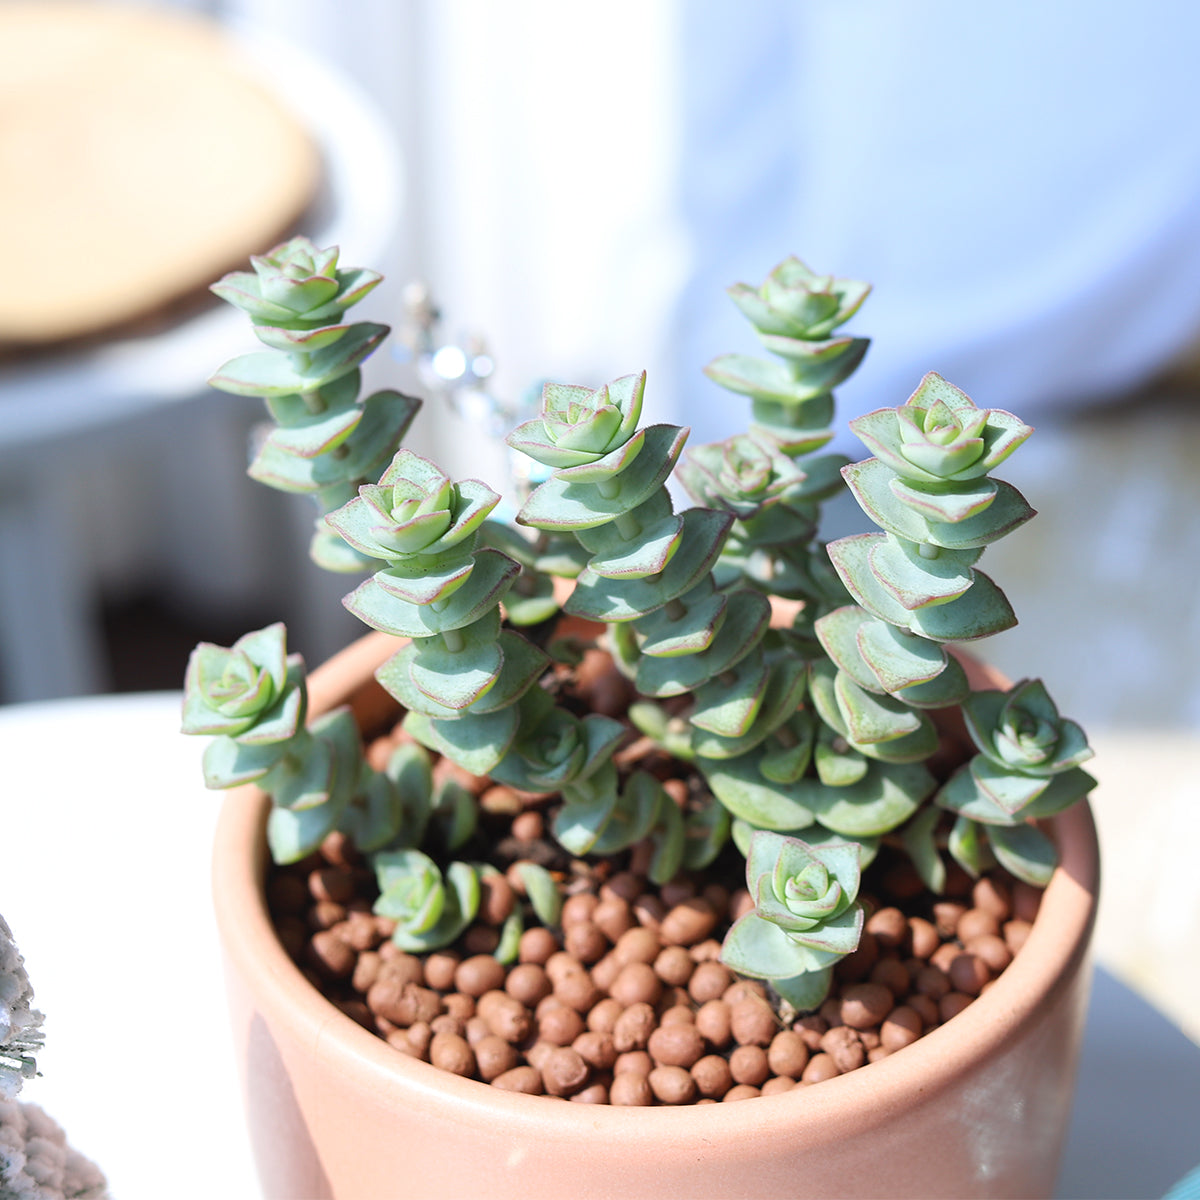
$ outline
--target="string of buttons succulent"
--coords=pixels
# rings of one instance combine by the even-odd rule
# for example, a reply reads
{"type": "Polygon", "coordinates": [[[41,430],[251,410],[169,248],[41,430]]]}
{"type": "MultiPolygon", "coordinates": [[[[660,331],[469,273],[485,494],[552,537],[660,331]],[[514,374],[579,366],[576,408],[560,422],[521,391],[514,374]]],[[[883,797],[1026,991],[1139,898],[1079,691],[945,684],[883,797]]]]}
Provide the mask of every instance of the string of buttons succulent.
{"type": "Polygon", "coordinates": [[[1091,754],[1081,728],[1061,716],[1041,681],[1025,680],[1008,691],[972,691],[953,646],[1004,631],[1017,620],[1002,591],[977,565],[985,548],[1035,515],[1016,488],[990,475],[1033,431],[1010,413],[981,407],[936,373],[925,376],[901,406],[875,410],[848,423],[873,456],[856,464],[830,452],[835,390],[861,363],[869,341],[840,331],[869,296],[867,284],[816,274],[794,257],[781,262],[760,285],[728,289],[770,358],[725,354],[704,368],[710,379],[749,401],[748,432],[685,452],[686,428],[641,422],[646,373],[625,374],[599,386],[547,382],[538,414],[514,428],[506,441],[541,469],[513,523],[492,519],[500,496],[479,480],[450,480],[435,463],[399,445],[420,402],[390,390],[360,398],[360,364],[382,342],[386,326],[347,319],[380,276],[338,266],[338,253],[296,237],[212,289],[247,314],[264,349],[227,362],[211,380],[218,389],[264,399],[273,423],[249,470],[268,485],[313,496],[320,510],[311,554],[324,568],[371,572],[344,601],[368,627],[404,640],[376,675],[405,713],[385,761],[369,755],[347,708],[306,721],[305,668],[278,624],[247,635],[230,648],[197,646],[187,669],[183,730],[213,737],[203,754],[206,783],[217,789],[255,782],[273,798],[267,841],[277,864],[307,864],[332,837],[349,843],[375,875],[374,914],[404,955],[452,951],[510,885],[488,954],[501,966],[523,962],[531,928],[560,932],[573,869],[588,862],[674,894],[703,895],[705,872],[736,862],[742,899],[713,959],[771,1000],[778,1028],[824,1008],[839,964],[854,959],[881,904],[869,867],[902,855],[936,901],[954,882],[996,876],[1019,888],[1043,887],[1055,867],[1055,849],[1041,822],[1081,799],[1095,782],[1080,766],[1091,754]],[[485,786],[542,815],[558,856],[498,859],[491,850],[485,786]],[[594,712],[571,678],[590,653],[588,628],[631,694],[627,705],[594,712]],[[817,538],[821,502],[847,487],[877,530],[823,545],[817,538]],[[945,710],[960,711],[972,747],[948,767],[945,710]],[[696,505],[677,512],[666,484],[673,470],[696,505]]]}

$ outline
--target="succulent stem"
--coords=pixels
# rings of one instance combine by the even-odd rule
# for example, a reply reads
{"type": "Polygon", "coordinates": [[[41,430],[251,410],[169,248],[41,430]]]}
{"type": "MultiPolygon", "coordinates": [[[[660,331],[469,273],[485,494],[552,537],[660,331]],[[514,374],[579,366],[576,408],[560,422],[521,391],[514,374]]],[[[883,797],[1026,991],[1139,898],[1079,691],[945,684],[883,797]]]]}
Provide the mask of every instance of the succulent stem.
{"type": "Polygon", "coordinates": [[[687,613],[687,606],[678,598],[672,598],[664,607],[665,614],[670,620],[675,621],[681,620],[687,613]]]}
{"type": "Polygon", "coordinates": [[[621,487],[621,482],[619,478],[613,477],[614,478],[605,479],[598,481],[596,485],[601,496],[607,499],[613,499],[619,494],[621,487]]]}
{"type": "Polygon", "coordinates": [[[461,651],[465,644],[463,636],[459,630],[443,630],[442,637],[446,648],[449,652],[454,653],[461,651]]]}
{"type": "Polygon", "coordinates": [[[927,543],[918,543],[918,553],[920,557],[930,560],[937,559],[941,552],[940,547],[927,543]]]}
{"type": "Polygon", "coordinates": [[[627,540],[631,540],[637,537],[641,532],[641,525],[637,518],[630,512],[622,512],[615,517],[614,524],[621,537],[627,540]]]}

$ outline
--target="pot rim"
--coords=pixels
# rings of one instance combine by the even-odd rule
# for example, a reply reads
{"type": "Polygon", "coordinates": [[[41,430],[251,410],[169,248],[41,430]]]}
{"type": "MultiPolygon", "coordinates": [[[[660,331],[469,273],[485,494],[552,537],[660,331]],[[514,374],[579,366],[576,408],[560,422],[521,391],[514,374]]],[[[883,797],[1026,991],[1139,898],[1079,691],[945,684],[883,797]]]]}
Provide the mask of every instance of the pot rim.
{"type": "MultiPolygon", "coordinates": [[[[989,990],[952,1019],[898,1052],[821,1084],[737,1104],[639,1108],[571,1104],[510,1092],[454,1075],[400,1053],[338,1009],[311,985],[283,948],[274,931],[265,901],[267,797],[251,784],[230,793],[223,803],[214,842],[213,883],[218,930],[230,965],[242,975],[261,1013],[338,1074],[362,1074],[369,1090],[402,1111],[410,1105],[443,1110],[450,1120],[509,1124],[541,1138],[612,1137],[626,1142],[691,1137],[718,1143],[761,1137],[773,1128],[792,1127],[798,1142],[819,1143],[830,1117],[854,1110],[860,1131],[885,1122],[891,1114],[929,1101],[955,1076],[983,1065],[1065,988],[1086,953],[1096,909],[1099,869],[1096,830],[1086,801],[1062,813],[1051,822],[1061,858],[1024,947],[989,990]]],[[[310,714],[343,701],[396,646],[396,639],[377,634],[364,637],[330,660],[310,677],[310,714]]]]}

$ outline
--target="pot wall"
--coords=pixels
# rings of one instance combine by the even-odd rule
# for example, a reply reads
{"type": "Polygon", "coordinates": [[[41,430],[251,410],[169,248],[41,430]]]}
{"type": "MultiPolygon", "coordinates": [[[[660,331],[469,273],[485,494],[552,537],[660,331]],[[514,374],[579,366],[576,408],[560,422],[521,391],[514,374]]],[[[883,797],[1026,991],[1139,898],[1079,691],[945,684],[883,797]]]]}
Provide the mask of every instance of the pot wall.
{"type": "MultiPolygon", "coordinates": [[[[820,1085],[736,1104],[643,1109],[580,1105],[506,1093],[402,1056],[337,1010],[309,985],[273,935],[263,894],[267,799],[247,787],[228,796],[217,833],[214,882],[236,1038],[242,1057],[248,1116],[267,1197],[350,1200],[485,1195],[491,1200],[575,1197],[579,1200],[763,1197],[1006,1197],[1051,1195],[1067,1125],[1088,989],[1087,951],[1097,898],[1098,856],[1090,811],[1080,805],[1054,821],[1062,859],[1025,948],[992,988],[963,1013],[901,1052],[820,1085]]],[[[369,675],[397,644],[378,633],[365,638],[315,672],[309,682],[313,713],[350,699],[366,729],[379,728],[390,703],[369,675]]]]}

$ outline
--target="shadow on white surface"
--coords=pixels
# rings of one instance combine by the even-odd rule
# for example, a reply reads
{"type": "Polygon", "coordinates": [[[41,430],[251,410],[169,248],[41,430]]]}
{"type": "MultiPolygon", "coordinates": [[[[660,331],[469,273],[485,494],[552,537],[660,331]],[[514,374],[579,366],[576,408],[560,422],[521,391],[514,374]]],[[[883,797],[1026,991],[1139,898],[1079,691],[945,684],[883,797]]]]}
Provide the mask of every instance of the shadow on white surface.
{"type": "Polygon", "coordinates": [[[1095,971],[1071,1126],[1056,1195],[1062,1200],[1149,1200],[1161,1196],[1200,1161],[1200,1048],[1142,998],[1101,967],[1095,971]]]}

